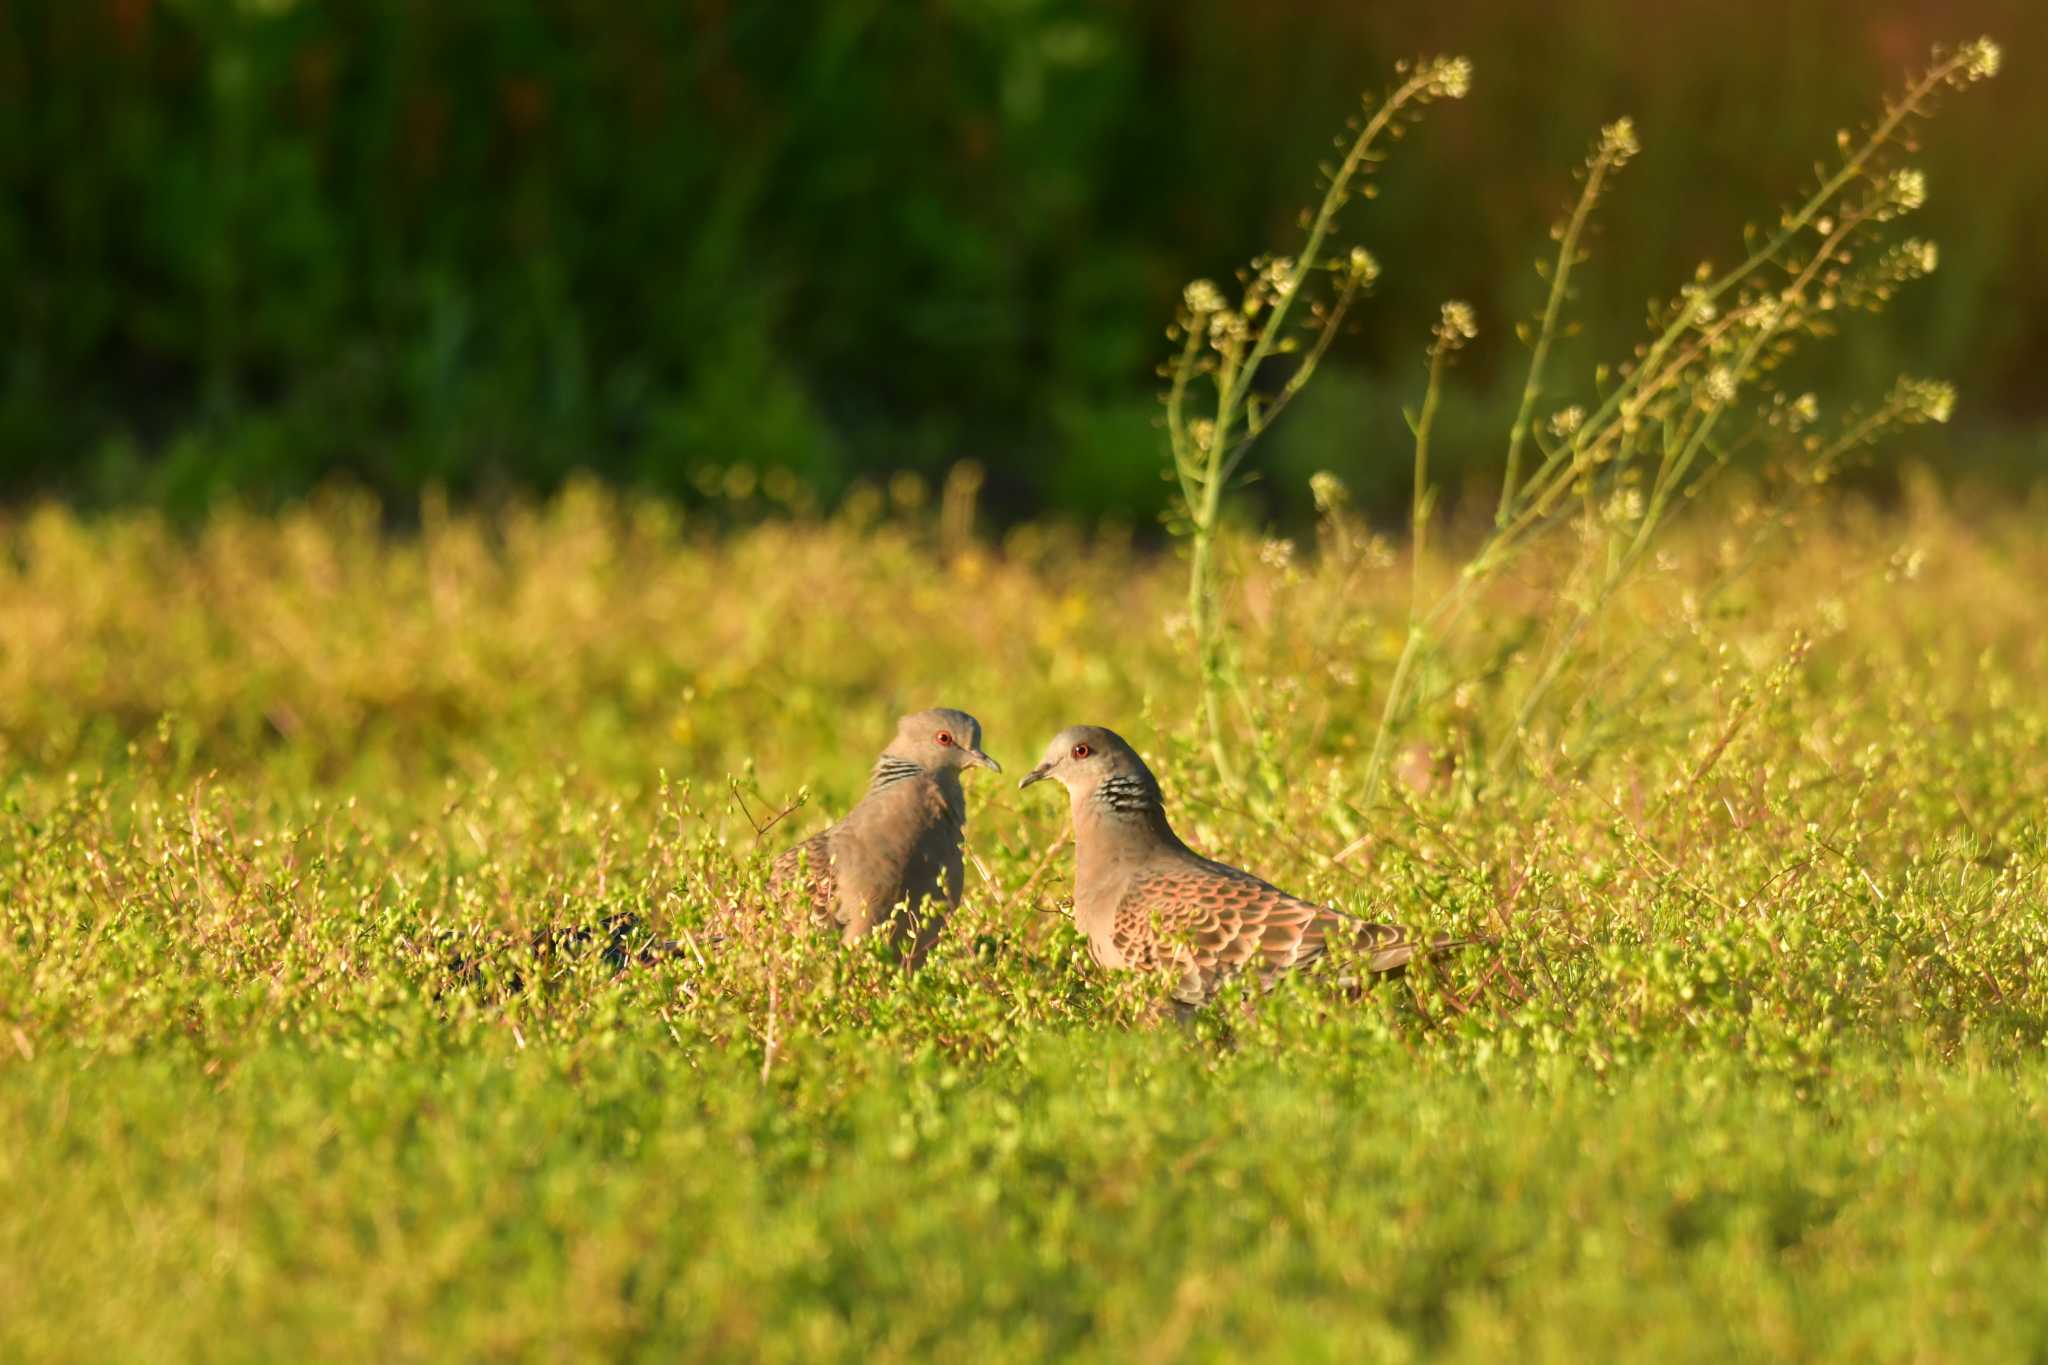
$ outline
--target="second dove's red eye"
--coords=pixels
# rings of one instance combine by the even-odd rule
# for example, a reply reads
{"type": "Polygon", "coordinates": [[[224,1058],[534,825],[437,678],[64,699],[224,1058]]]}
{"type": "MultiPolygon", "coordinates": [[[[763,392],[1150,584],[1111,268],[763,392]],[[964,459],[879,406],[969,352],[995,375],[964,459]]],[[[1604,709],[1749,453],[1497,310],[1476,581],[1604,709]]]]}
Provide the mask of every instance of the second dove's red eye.
{"type": "Polygon", "coordinates": [[[1072,751],[1072,757],[1076,760],[1082,760],[1088,757],[1091,751],[1089,745],[1085,744],[1077,744],[1072,751]]]}
{"type": "Polygon", "coordinates": [[[942,731],[937,734],[936,738],[938,743],[943,746],[949,746],[954,742],[949,732],[942,731]]]}

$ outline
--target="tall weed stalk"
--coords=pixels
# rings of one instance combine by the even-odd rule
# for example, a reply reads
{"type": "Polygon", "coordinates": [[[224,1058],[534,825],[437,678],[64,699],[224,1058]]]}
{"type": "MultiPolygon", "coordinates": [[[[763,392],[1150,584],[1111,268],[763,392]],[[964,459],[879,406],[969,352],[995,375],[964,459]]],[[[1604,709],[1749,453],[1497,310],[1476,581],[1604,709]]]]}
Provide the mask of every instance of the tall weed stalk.
{"type": "Polygon", "coordinates": [[[1225,737],[1223,692],[1241,690],[1218,613],[1214,553],[1223,493],[1253,445],[1310,380],[1356,298],[1379,275],[1378,263],[1362,246],[1340,254],[1331,248],[1341,212],[1354,196],[1371,192],[1365,183],[1382,155],[1381,141],[1398,137],[1424,106],[1444,98],[1460,98],[1469,90],[1470,61],[1451,56],[1399,69],[1400,81],[1382,98],[1365,97],[1366,114],[1337,145],[1346,149],[1341,162],[1325,169],[1326,189],[1296,256],[1261,256],[1241,276],[1240,301],[1233,307],[1212,281],[1196,280],[1184,291],[1182,311],[1169,335],[1181,344],[1177,356],[1164,370],[1170,453],[1181,501],[1177,528],[1189,538],[1188,614],[1198,651],[1206,731],[1216,766],[1232,786],[1240,780],[1225,737]],[[1290,377],[1269,397],[1254,386],[1266,361],[1282,353],[1301,356],[1290,377]],[[1327,295],[1308,300],[1297,320],[1296,307],[1318,277],[1330,285],[1327,295]],[[1196,416],[1206,404],[1213,416],[1196,416]]]}
{"type": "MultiPolygon", "coordinates": [[[[1426,666],[1487,586],[1558,533],[1576,533],[1576,559],[1529,676],[1518,679],[1510,726],[1491,746],[1496,774],[1514,762],[1537,716],[1616,593],[1637,572],[1675,514],[1746,449],[1762,446],[1789,457],[1797,479],[1824,483],[1847,454],[1906,424],[1949,419],[1955,392],[1947,383],[1903,377],[1880,403],[1852,413],[1827,436],[1814,397],[1784,392],[1775,373],[1801,343],[1832,337],[1843,312],[1877,309],[1939,262],[1933,243],[1886,232],[1926,202],[1925,175],[1898,160],[1941,95],[1997,74],[2000,48],[1983,38],[1934,56],[1860,133],[1839,133],[1834,166],[1817,165],[1814,186],[1767,231],[1750,230],[1742,260],[1722,272],[1708,264],[1653,314],[1651,335],[1625,362],[1597,367],[1590,398],[1538,411],[1554,391],[1549,371],[1597,205],[1640,148],[1634,123],[1622,117],[1602,129],[1580,172],[1581,191],[1553,233],[1558,249],[1539,269],[1549,283],[1540,317],[1516,330],[1530,348],[1529,366],[1508,436],[1492,523],[1445,585],[1433,591],[1424,567],[1437,491],[1431,476],[1431,444],[1447,366],[1478,327],[1469,305],[1445,303],[1431,337],[1424,400],[1410,419],[1414,440],[1410,523],[1412,582],[1407,630],[1387,683],[1359,797],[1367,807],[1379,798],[1395,741],[1425,699],[1426,666]]],[[[1218,597],[1215,551],[1222,496],[1252,445],[1312,377],[1349,309],[1380,271],[1369,251],[1335,247],[1336,218],[1381,156],[1380,139],[1398,135],[1427,102],[1466,94],[1472,69],[1463,58],[1442,58],[1399,69],[1400,80],[1351,134],[1297,256],[1259,257],[1241,277],[1241,301],[1234,306],[1206,279],[1189,284],[1172,335],[1180,349],[1164,369],[1170,454],[1181,500],[1177,528],[1190,539],[1188,609],[1203,687],[1204,730],[1220,773],[1237,784],[1225,715],[1228,698],[1244,699],[1218,597]],[[1292,351],[1302,358],[1269,399],[1255,385],[1267,358],[1292,351]],[[1312,278],[1332,285],[1297,318],[1295,304],[1312,278]],[[1214,417],[1193,415],[1213,398],[1214,417]]]]}

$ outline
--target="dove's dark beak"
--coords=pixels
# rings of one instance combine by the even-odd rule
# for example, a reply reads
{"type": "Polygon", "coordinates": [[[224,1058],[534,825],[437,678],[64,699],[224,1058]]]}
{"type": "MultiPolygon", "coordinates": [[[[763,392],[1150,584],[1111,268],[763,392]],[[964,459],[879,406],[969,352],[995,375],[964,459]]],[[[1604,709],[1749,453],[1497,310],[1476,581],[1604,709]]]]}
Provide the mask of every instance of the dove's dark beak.
{"type": "Polygon", "coordinates": [[[1021,779],[1018,785],[1020,790],[1051,776],[1051,762],[1041,764],[1021,779]]]}
{"type": "Polygon", "coordinates": [[[980,766],[985,767],[997,773],[1001,773],[1002,769],[999,763],[984,752],[977,748],[970,748],[965,751],[969,761],[969,766],[980,766]]]}

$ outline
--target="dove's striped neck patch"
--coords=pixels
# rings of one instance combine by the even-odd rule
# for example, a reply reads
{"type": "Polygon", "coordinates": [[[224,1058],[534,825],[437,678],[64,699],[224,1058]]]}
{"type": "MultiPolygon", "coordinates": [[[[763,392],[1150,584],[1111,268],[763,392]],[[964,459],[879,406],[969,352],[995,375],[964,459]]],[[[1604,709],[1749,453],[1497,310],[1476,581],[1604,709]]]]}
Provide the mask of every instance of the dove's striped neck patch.
{"type": "Polygon", "coordinates": [[[878,762],[871,776],[869,791],[877,791],[905,780],[922,775],[926,770],[915,761],[885,755],[878,762]]]}
{"type": "Polygon", "coordinates": [[[1123,774],[1105,778],[1097,787],[1094,797],[1096,804],[1121,814],[1132,814],[1155,811],[1161,808],[1162,800],[1156,783],[1136,774],[1123,774]]]}

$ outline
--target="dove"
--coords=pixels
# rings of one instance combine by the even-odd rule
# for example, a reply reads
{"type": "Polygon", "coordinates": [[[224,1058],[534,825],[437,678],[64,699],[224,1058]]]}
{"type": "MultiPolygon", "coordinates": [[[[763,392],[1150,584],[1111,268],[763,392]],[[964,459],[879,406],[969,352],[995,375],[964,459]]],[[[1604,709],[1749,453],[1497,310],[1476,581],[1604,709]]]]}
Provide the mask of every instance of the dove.
{"type": "Polygon", "coordinates": [[[984,767],[1000,774],[1001,766],[982,749],[982,727],[974,717],[956,709],[940,708],[905,715],[874,767],[866,793],[843,819],[780,854],[771,867],[771,891],[779,895],[800,894],[822,926],[835,929],[850,944],[885,926],[899,952],[908,945],[910,966],[920,965],[962,892],[965,802],[961,776],[965,768],[984,767]]]}
{"type": "Polygon", "coordinates": [[[1363,964],[1375,974],[1400,970],[1419,952],[1435,953],[1458,944],[1448,939],[1418,945],[1395,928],[1299,899],[1238,868],[1199,855],[1178,838],[1168,821],[1158,780],[1131,746],[1113,731],[1092,725],[1066,728],[1050,743],[1042,762],[1020,781],[1020,790],[1043,780],[1058,780],[1069,792],[1076,853],[1074,918],[1099,966],[1111,971],[1169,969],[1178,974],[1172,997],[1185,1006],[1205,1003],[1233,974],[1255,971],[1262,987],[1271,987],[1282,975],[1322,958],[1333,942],[1349,940],[1359,948],[1363,964]]]}

